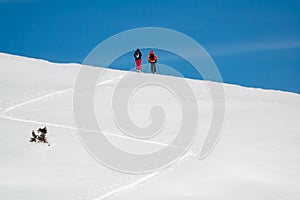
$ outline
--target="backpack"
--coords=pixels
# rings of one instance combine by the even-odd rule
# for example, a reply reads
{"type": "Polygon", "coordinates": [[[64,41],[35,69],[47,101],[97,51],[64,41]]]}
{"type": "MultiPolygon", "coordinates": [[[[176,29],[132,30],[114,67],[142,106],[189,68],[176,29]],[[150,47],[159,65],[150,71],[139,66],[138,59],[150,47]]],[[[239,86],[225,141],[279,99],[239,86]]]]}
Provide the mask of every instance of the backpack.
{"type": "Polygon", "coordinates": [[[150,60],[153,61],[155,60],[155,58],[154,54],[150,54],[150,60]]]}
{"type": "Polygon", "coordinates": [[[140,59],[141,57],[142,56],[140,51],[136,51],[134,54],[135,59],[140,59]]]}

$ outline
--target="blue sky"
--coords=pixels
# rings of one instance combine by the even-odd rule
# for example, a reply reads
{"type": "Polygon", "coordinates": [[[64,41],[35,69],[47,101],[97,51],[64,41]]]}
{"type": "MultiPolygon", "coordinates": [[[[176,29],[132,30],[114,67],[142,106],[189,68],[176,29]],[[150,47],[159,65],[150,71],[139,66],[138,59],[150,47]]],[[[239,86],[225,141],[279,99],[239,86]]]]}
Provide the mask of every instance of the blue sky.
{"type": "MultiPolygon", "coordinates": [[[[165,27],[181,32],[191,37],[201,44],[211,56],[217,65],[222,75],[224,82],[246,86],[289,91],[300,93],[300,1],[288,1],[271,0],[267,1],[255,0],[237,0],[233,1],[209,0],[193,0],[189,1],[171,0],[122,0],[118,1],[112,0],[87,1],[25,0],[0,0],[0,52],[8,53],[49,60],[55,62],[63,63],[72,62],[81,63],[91,50],[102,41],[115,34],[129,29],[141,27],[165,27]]],[[[132,68],[134,58],[130,56],[128,69],[132,68]]],[[[160,54],[160,64],[164,64],[164,54],[160,54]]],[[[186,76],[193,77],[193,73],[186,76]]],[[[128,66],[122,66],[124,70],[128,66]]]]}

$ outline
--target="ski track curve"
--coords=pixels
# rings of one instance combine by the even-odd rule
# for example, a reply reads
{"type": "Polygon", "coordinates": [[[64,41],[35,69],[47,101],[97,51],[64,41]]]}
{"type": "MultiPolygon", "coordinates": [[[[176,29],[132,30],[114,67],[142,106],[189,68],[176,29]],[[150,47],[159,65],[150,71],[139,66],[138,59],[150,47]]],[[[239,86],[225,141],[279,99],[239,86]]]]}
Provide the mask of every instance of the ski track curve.
{"type": "Polygon", "coordinates": [[[115,189],[100,196],[93,199],[94,200],[102,200],[113,197],[120,193],[124,192],[129,191],[137,187],[143,183],[147,182],[154,178],[157,178],[163,175],[172,170],[177,166],[181,164],[185,161],[197,156],[197,155],[190,151],[189,152],[185,154],[181,157],[174,163],[169,168],[163,169],[160,170],[149,174],[135,181],[125,185],[123,185],[115,189]]]}
{"type": "MultiPolygon", "coordinates": [[[[74,130],[78,130],[78,128],[76,127],[53,123],[40,121],[36,120],[31,120],[18,118],[9,114],[12,112],[20,109],[24,106],[28,104],[34,103],[47,98],[55,96],[64,94],[70,92],[74,92],[74,88],[68,88],[62,90],[54,91],[31,99],[18,103],[6,108],[1,108],[0,117],[6,119],[26,123],[32,123],[42,125],[46,125],[61,128],[69,129],[74,130]]],[[[92,199],[95,200],[103,200],[114,196],[118,194],[132,189],[140,185],[145,182],[149,181],[154,178],[164,174],[173,169],[175,165],[180,165],[183,161],[192,157],[197,157],[193,152],[189,151],[181,157],[174,163],[170,166],[173,166],[166,169],[162,169],[158,171],[149,174],[135,181],[128,184],[122,185],[100,196],[92,199]]],[[[169,144],[161,142],[140,139],[106,132],[101,132],[93,130],[89,130],[83,129],[84,131],[92,133],[103,134],[109,136],[117,137],[128,140],[132,140],[145,143],[159,145],[164,146],[168,146],[169,144]]],[[[115,81],[120,79],[125,75],[121,75],[111,79],[103,81],[97,84],[97,86],[104,85],[115,81]]],[[[173,145],[174,148],[184,148],[182,147],[173,145]]],[[[84,87],[89,87],[87,86],[81,86],[84,87]]]]}

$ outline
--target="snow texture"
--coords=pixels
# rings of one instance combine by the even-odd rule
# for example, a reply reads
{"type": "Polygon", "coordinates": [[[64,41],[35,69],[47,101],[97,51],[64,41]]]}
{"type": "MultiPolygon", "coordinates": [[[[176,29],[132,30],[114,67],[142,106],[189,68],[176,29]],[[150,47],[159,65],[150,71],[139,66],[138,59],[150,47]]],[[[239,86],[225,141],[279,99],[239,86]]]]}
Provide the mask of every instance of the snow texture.
{"type": "MultiPolygon", "coordinates": [[[[81,143],[74,122],[72,102],[73,86],[80,68],[80,64],[56,64],[41,60],[25,58],[6,54],[0,54],[0,131],[0,200],[30,200],[41,199],[45,200],[88,199],[100,200],[105,199],[114,199],[131,200],[135,199],[164,200],[228,199],[233,200],[273,199],[300,200],[300,95],[292,93],[242,87],[234,85],[224,84],[226,95],[226,118],[222,136],[211,155],[202,161],[197,158],[199,144],[195,143],[191,150],[170,167],[150,174],[132,175],[118,172],[104,166],[92,158],[81,143]],[[31,131],[46,125],[49,131],[48,138],[51,145],[29,143],[31,131]]],[[[178,109],[174,100],[165,93],[154,87],[149,87],[147,93],[165,105],[170,111],[165,131],[159,136],[150,140],[133,139],[120,133],[108,119],[105,123],[106,137],[117,146],[128,151],[140,151],[144,153],[155,151],[167,145],[174,137],[178,119],[176,116],[178,109]]],[[[205,88],[205,81],[187,80],[195,90],[199,105],[201,126],[198,133],[201,137],[207,132],[212,114],[209,94],[205,88]]],[[[143,126],[150,121],[143,113],[148,111],[152,102],[141,93],[136,95],[130,105],[132,120],[143,126]]],[[[96,93],[94,98],[103,98],[111,92],[112,83],[123,77],[124,71],[107,70],[108,78],[98,83],[102,93],[96,93]]],[[[100,103],[95,105],[97,117],[106,119],[109,114],[100,103]]],[[[136,73],[136,76],[154,76],[150,74],[136,73]]],[[[163,79],[174,79],[174,77],[159,76],[163,79]]],[[[104,70],[98,67],[93,70],[104,70]]]]}

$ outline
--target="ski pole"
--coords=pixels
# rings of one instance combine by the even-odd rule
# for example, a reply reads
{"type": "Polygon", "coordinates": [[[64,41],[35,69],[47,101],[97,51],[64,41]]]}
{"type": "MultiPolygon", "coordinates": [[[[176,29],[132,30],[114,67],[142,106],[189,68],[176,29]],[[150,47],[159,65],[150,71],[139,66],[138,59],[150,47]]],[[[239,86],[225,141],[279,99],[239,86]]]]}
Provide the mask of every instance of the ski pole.
{"type": "Polygon", "coordinates": [[[160,74],[158,64],[157,62],[156,67],[157,74],[160,74]]]}

